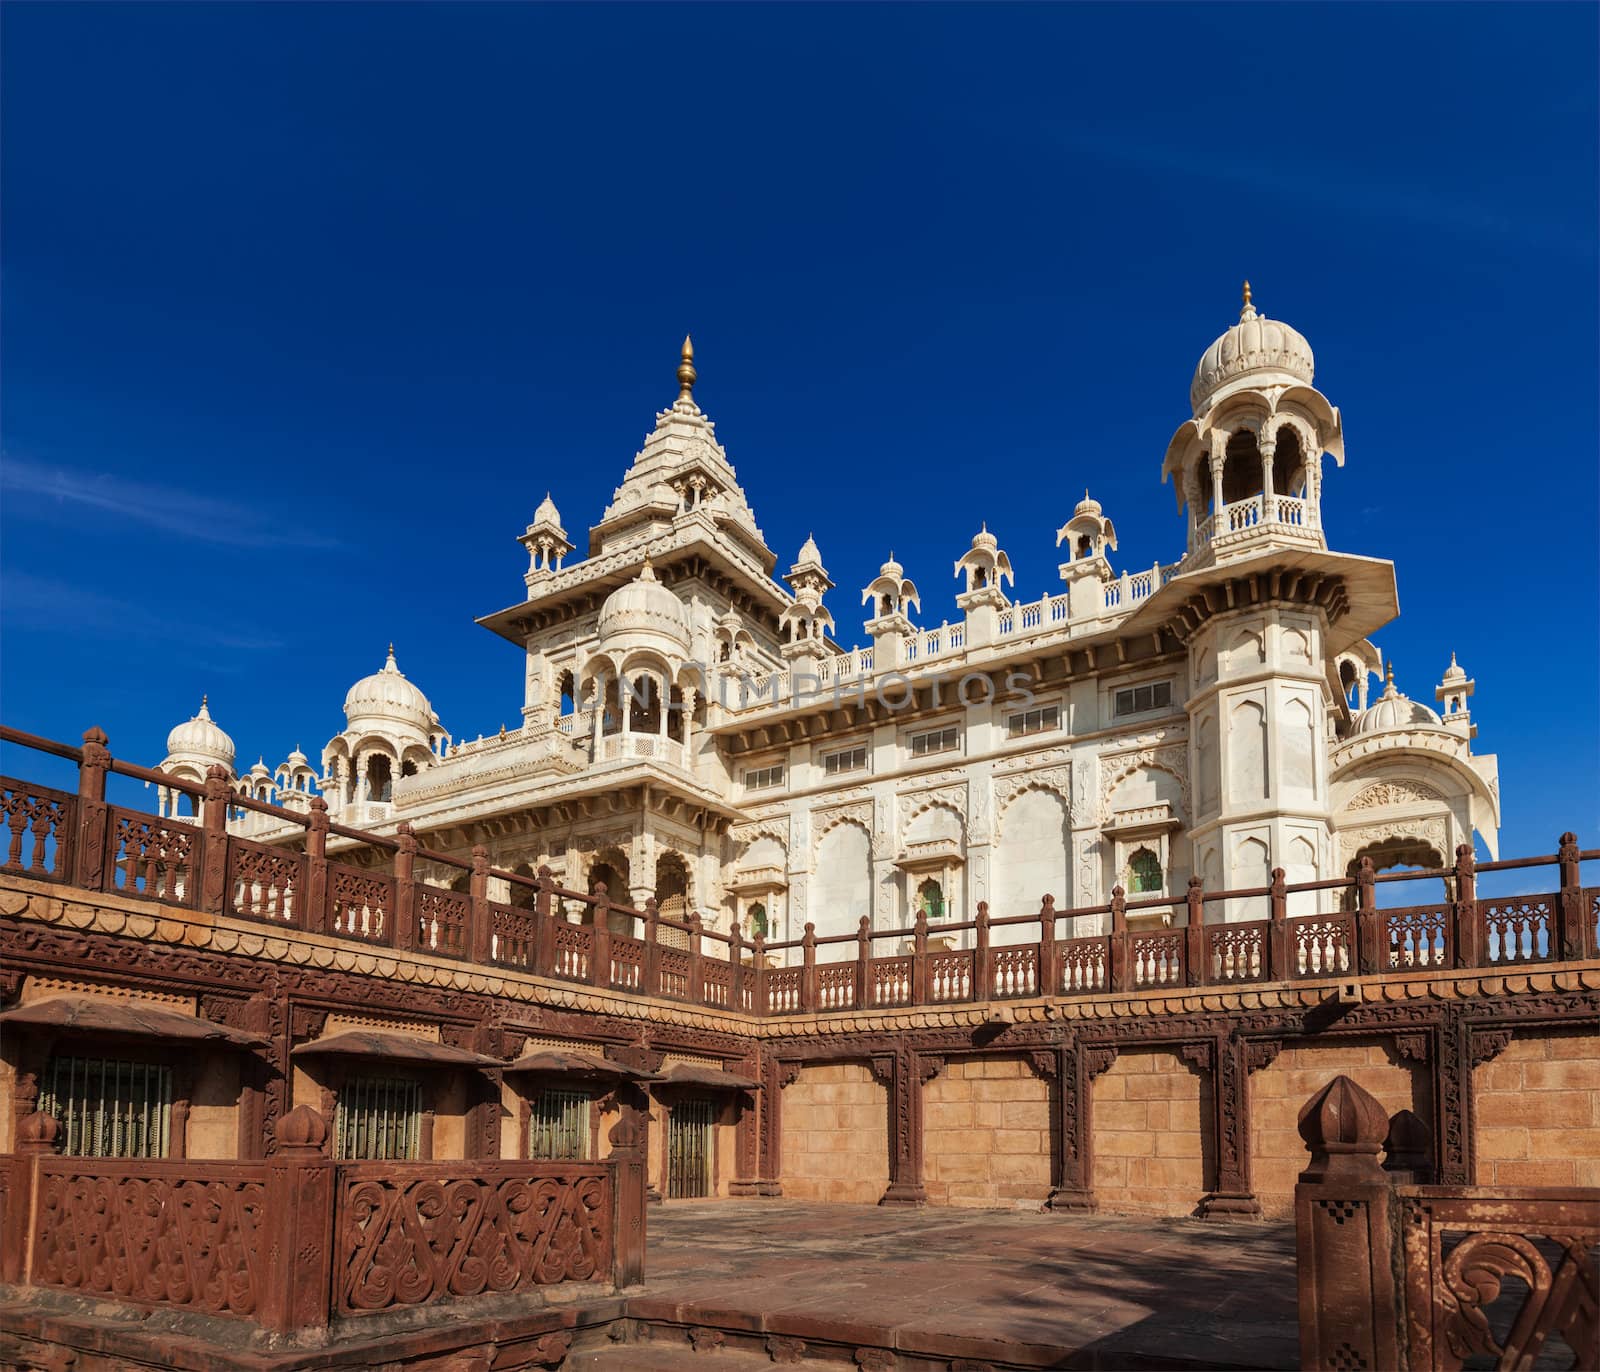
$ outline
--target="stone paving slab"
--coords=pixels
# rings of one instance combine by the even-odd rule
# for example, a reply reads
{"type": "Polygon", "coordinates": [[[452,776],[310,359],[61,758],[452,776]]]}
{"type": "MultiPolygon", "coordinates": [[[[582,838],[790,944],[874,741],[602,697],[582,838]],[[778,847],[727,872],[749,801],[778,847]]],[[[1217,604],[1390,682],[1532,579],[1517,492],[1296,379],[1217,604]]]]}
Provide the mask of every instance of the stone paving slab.
{"type": "Polygon", "coordinates": [[[1023,1366],[1094,1366],[1292,1368],[1298,1364],[1293,1226],[945,1209],[901,1209],[761,1200],[672,1204],[650,1210],[646,1290],[629,1301],[630,1313],[640,1316],[800,1334],[951,1357],[978,1357],[1000,1345],[1023,1366]]]}

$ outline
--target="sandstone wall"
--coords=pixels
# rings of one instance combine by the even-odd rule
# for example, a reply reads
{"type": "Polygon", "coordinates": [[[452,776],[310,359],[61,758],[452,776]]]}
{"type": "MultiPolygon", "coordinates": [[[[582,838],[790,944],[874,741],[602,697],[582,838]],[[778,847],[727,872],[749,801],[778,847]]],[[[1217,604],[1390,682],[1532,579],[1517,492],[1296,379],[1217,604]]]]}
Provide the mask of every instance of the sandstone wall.
{"type": "Polygon", "coordinates": [[[1109,1070],[1093,1083],[1093,1187],[1103,1211],[1180,1216],[1192,1214],[1214,1175],[1211,1152],[1212,1116],[1209,1080],[1196,1073],[1173,1051],[1122,1051],[1109,1070]]]}
{"type": "Polygon", "coordinates": [[[944,1072],[926,1085],[924,1097],[924,1177],[929,1203],[940,1205],[1036,1209],[1050,1192],[1051,1167],[1049,1083],[1036,1077],[1020,1058],[989,1058],[951,1061],[944,1072]]]}
{"type": "Polygon", "coordinates": [[[1568,1033],[1544,1031],[1533,1037],[1514,1037],[1500,1055],[1475,1069],[1477,1168],[1476,1180],[1479,1185],[1600,1186],[1600,1040],[1584,1029],[1568,1033]]]}
{"type": "Polygon", "coordinates": [[[839,1202],[876,1203],[888,1185],[888,1089],[873,1079],[867,1066],[856,1064],[831,1064],[805,1067],[782,1094],[782,1160],[780,1180],[786,1198],[839,1202]]]}
{"type": "Polygon", "coordinates": [[[1408,1108],[1432,1125],[1433,1109],[1429,1071],[1424,1064],[1396,1058],[1386,1039],[1341,1039],[1319,1047],[1285,1047],[1273,1063],[1250,1077],[1253,1186],[1266,1217],[1292,1217],[1294,1186],[1310,1157],[1297,1128],[1299,1112],[1308,1099],[1337,1075],[1344,1074],[1373,1094],[1388,1114],[1408,1108]]]}

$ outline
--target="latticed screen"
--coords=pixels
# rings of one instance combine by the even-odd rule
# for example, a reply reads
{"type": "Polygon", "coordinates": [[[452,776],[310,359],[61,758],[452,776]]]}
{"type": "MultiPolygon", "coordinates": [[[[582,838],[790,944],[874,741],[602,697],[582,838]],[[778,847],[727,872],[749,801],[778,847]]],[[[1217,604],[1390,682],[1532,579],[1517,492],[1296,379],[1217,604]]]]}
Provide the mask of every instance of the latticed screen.
{"type": "Polygon", "coordinates": [[[129,1060],[76,1057],[54,1057],[49,1062],[39,1108],[60,1121],[66,1155],[160,1159],[168,1154],[173,1094],[172,1072],[169,1067],[129,1060]]]}
{"type": "Polygon", "coordinates": [[[418,1157],[421,1110],[421,1088],[418,1082],[405,1079],[354,1077],[347,1080],[339,1094],[335,1123],[336,1158],[372,1160],[414,1160],[418,1157]]]}
{"type": "Polygon", "coordinates": [[[540,1092],[531,1102],[529,1129],[529,1157],[533,1159],[566,1160],[586,1160],[589,1156],[589,1097],[580,1092],[553,1089],[540,1092]]]}

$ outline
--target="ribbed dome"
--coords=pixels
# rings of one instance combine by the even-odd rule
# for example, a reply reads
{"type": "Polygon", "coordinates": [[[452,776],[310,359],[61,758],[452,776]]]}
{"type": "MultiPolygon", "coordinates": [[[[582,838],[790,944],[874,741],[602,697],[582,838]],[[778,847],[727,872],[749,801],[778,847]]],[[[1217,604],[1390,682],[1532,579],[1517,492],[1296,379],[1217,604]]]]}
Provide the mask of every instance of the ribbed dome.
{"type": "Polygon", "coordinates": [[[173,729],[168,735],[167,750],[169,756],[184,754],[213,760],[232,770],[235,759],[235,746],[232,740],[212,719],[209,713],[207,697],[203,697],[201,709],[195,717],[173,729]]]}
{"type": "Polygon", "coordinates": [[[424,694],[399,671],[391,645],[385,666],[378,672],[360,680],[351,687],[344,702],[344,712],[351,725],[362,719],[399,721],[414,725],[425,735],[438,726],[437,718],[424,694]]]}
{"type": "Polygon", "coordinates": [[[809,535],[800,550],[795,565],[805,565],[811,563],[821,564],[820,552],[813,535],[809,535]]]}
{"type": "Polygon", "coordinates": [[[1356,717],[1353,730],[1354,735],[1366,735],[1421,726],[1441,726],[1440,718],[1432,709],[1400,693],[1394,684],[1391,669],[1384,692],[1379,699],[1356,717]]]}
{"type": "Polygon", "coordinates": [[[1248,282],[1239,322],[1211,343],[1199,361],[1191,385],[1191,405],[1198,414],[1217,389],[1241,376],[1258,373],[1272,375],[1285,382],[1312,385],[1314,376],[1314,357],[1307,339],[1291,326],[1259,315],[1250,300],[1248,282]]]}
{"type": "Polygon", "coordinates": [[[1103,515],[1103,507],[1099,501],[1091,497],[1086,489],[1084,498],[1075,507],[1073,512],[1074,517],[1086,515],[1097,517],[1103,515]]]}
{"type": "Polygon", "coordinates": [[[548,491],[546,495],[537,508],[534,517],[534,525],[545,523],[560,526],[560,517],[559,512],[548,491]]]}
{"type": "Polygon", "coordinates": [[[686,653],[689,645],[689,632],[684,604],[657,579],[650,562],[647,558],[638,576],[612,593],[603,604],[598,618],[598,631],[602,644],[628,633],[651,633],[664,635],[686,653]]]}
{"type": "Polygon", "coordinates": [[[1466,673],[1458,664],[1456,654],[1452,652],[1450,664],[1443,675],[1442,681],[1446,684],[1453,684],[1467,681],[1466,673]]]}

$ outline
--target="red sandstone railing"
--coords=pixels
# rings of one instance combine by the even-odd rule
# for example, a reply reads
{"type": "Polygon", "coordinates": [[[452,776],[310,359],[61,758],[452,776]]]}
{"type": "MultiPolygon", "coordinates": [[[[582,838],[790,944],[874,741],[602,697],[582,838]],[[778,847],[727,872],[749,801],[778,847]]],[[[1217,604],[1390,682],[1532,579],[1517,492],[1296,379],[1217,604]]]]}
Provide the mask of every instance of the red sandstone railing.
{"type": "Polygon", "coordinates": [[[1298,1123],[1312,1156],[1295,1192],[1301,1367],[1311,1372],[1345,1372],[1362,1368],[1422,1372],[1455,1372],[1462,1368],[1600,1367],[1600,1316],[1594,1291],[1600,1284],[1600,1188],[1476,1187],[1426,1185],[1427,1126],[1408,1110],[1387,1118],[1377,1099],[1348,1077],[1338,1076],[1308,1101],[1298,1123]]]}
{"type": "Polygon", "coordinates": [[[372,1312],[517,1292],[567,1282],[595,1282],[619,1288],[637,1283],[643,1276],[645,1187],[642,1127],[629,1111],[611,1134],[612,1154],[601,1161],[336,1162],[326,1155],[327,1125],[319,1114],[302,1105],[277,1125],[278,1151],[267,1161],[111,1159],[55,1155],[59,1124],[37,1112],[18,1122],[18,1153],[0,1156],[0,1281],[89,1298],[241,1319],[277,1331],[301,1330],[372,1312]]]}
{"type": "Polygon", "coordinates": [[[235,794],[220,767],[201,785],[112,758],[101,730],[89,730],[80,748],[1,726],[0,739],[74,761],[80,770],[77,795],[0,777],[0,813],[10,834],[0,873],[124,894],[366,944],[515,969],[559,980],[765,1016],[1306,980],[1324,981],[1403,970],[1525,967],[1597,957],[1600,886],[1583,886],[1580,864],[1600,859],[1565,833],[1556,854],[1480,864],[1464,844],[1447,870],[1377,874],[1366,859],[1353,878],[1289,884],[1278,869],[1269,887],[1209,892],[1194,878],[1183,895],[1128,900],[1119,886],[1105,905],[1058,911],[1047,894],[1038,911],[995,918],[980,901],[976,919],[874,931],[864,917],[856,933],[818,937],[811,923],[800,940],[773,943],[705,930],[697,913],[683,921],[613,902],[603,884],[590,894],[557,886],[547,867],[532,877],[491,867],[482,845],[468,861],[424,848],[406,823],[391,837],[334,824],[319,796],[304,814],[235,794]],[[201,801],[198,824],[106,804],[106,779],[111,772],[190,794],[201,801]],[[1557,866],[1559,889],[1543,894],[1478,898],[1476,883],[1481,874],[1557,866]],[[305,831],[298,847],[264,844],[227,833],[229,810],[257,811],[305,831]],[[1450,898],[1438,904],[1378,909],[1379,883],[1442,879],[1450,898]],[[417,859],[463,874],[467,890],[446,889],[416,878],[417,859]],[[1336,891],[1347,910],[1289,916],[1293,897],[1327,900],[1336,891]],[[347,839],[363,865],[330,859],[329,838],[347,839]],[[1168,915],[1170,928],[1129,928],[1130,914],[1168,915]],[[1086,918],[1110,932],[1059,939],[1086,918]],[[1215,918],[1243,905],[1266,915],[1253,921],[1215,918]],[[488,899],[491,878],[507,884],[510,904],[488,899]],[[970,933],[969,949],[945,946],[970,933]]]}

